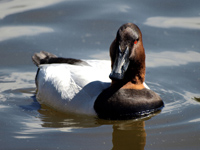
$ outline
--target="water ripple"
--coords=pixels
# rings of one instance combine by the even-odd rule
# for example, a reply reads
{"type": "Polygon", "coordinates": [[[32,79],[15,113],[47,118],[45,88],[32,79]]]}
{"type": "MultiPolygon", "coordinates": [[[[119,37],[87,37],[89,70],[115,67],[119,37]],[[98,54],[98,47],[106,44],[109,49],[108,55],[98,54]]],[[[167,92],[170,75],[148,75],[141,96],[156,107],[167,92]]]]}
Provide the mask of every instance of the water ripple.
{"type": "Polygon", "coordinates": [[[45,33],[53,32],[53,29],[47,27],[33,26],[7,26],[5,27],[1,27],[0,30],[0,42],[3,41],[11,39],[20,37],[25,36],[32,36],[40,34],[45,33]]]}
{"type": "Polygon", "coordinates": [[[144,23],[145,25],[154,26],[152,27],[167,28],[171,28],[175,27],[189,29],[200,29],[200,17],[165,17],[160,16],[156,17],[151,17],[147,19],[144,23]]]}
{"type": "Polygon", "coordinates": [[[30,10],[39,8],[46,7],[50,5],[52,5],[56,3],[58,3],[64,0],[43,0],[37,1],[29,0],[23,1],[25,0],[11,0],[9,1],[0,1],[0,19],[2,19],[9,15],[18,13],[30,10]]]}

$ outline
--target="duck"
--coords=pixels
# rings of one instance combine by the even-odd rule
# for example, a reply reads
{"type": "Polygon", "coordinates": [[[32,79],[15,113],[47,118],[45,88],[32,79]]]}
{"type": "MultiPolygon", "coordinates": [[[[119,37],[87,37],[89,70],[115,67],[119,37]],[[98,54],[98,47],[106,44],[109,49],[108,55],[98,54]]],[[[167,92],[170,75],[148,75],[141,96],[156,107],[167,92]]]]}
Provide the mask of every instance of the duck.
{"type": "Polygon", "coordinates": [[[57,56],[51,53],[43,51],[34,54],[32,57],[33,62],[38,68],[35,79],[36,87],[36,97],[40,104],[44,104],[58,111],[66,113],[68,112],[72,113],[90,115],[96,116],[102,119],[119,120],[136,118],[144,116],[160,111],[164,107],[164,103],[160,96],[148,87],[145,82],[145,72],[146,68],[145,63],[145,50],[143,46],[141,29],[134,23],[125,23],[118,30],[115,38],[111,44],[109,50],[110,56],[110,60],[84,60],[72,58],[57,57],[57,56]]]}

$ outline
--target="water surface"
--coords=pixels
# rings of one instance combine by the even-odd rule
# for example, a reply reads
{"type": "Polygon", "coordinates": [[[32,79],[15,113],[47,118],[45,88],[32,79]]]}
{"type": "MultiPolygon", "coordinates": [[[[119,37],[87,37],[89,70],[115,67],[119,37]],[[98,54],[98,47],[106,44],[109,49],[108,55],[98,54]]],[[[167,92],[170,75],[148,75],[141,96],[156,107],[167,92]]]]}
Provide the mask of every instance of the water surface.
{"type": "Polygon", "coordinates": [[[114,149],[112,150],[125,149],[160,149],[198,149],[200,145],[200,116],[200,46],[199,42],[200,28],[200,2],[196,0],[191,2],[184,0],[175,2],[171,0],[163,2],[157,0],[153,1],[143,0],[145,1],[134,0],[116,1],[112,0],[108,1],[64,1],[44,0],[39,2],[31,0],[21,1],[23,0],[2,0],[0,4],[0,87],[0,149],[10,150],[15,149],[37,149],[41,150],[48,149],[67,149],[73,150],[81,149],[90,150],[114,149]],[[132,22],[137,24],[143,32],[143,41],[146,52],[146,62],[147,66],[146,77],[146,82],[152,90],[158,93],[163,99],[165,106],[162,111],[148,117],[134,120],[120,121],[111,121],[103,120],[93,117],[74,114],[62,114],[38,103],[35,97],[35,74],[37,69],[33,64],[31,60],[33,53],[43,50],[53,53],[59,56],[86,59],[109,59],[108,49],[115,36],[117,30],[123,23],[132,22]]]}

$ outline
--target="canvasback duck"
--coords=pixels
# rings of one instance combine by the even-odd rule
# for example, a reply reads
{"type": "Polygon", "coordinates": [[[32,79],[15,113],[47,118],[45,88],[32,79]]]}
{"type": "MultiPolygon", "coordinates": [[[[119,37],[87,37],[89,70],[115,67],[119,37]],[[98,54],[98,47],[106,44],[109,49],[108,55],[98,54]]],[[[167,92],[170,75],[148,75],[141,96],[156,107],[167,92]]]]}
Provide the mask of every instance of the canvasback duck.
{"type": "Polygon", "coordinates": [[[100,118],[105,119],[129,119],[146,115],[161,110],[164,104],[160,96],[148,88],[144,81],[145,81],[145,51],[143,47],[141,30],[134,23],[127,23],[120,27],[115,38],[110,47],[110,55],[111,61],[101,60],[84,60],[58,57],[55,55],[44,51],[34,54],[32,57],[33,62],[39,67],[35,78],[37,90],[36,96],[39,102],[62,112],[70,112],[91,115],[96,115],[100,118]]]}

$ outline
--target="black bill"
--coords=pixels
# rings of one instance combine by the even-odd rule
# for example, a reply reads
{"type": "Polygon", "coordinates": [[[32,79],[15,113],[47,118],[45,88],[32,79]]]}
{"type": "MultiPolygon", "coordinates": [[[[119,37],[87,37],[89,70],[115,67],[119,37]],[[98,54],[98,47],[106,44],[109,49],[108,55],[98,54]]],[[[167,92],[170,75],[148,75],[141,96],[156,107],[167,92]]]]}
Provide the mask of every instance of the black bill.
{"type": "Polygon", "coordinates": [[[119,54],[117,58],[116,58],[111,72],[109,76],[111,80],[112,79],[115,79],[120,80],[124,78],[125,73],[128,68],[130,60],[129,62],[129,50],[128,46],[124,52],[119,52],[119,54]]]}

